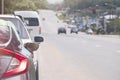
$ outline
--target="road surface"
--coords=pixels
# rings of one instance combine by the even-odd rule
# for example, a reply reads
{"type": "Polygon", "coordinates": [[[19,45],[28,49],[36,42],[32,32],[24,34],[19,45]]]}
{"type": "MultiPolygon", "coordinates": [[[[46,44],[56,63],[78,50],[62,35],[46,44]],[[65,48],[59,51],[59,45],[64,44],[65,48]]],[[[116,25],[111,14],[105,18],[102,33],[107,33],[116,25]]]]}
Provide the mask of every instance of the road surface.
{"type": "Polygon", "coordinates": [[[72,34],[71,35],[68,28],[67,30],[67,34],[62,34],[58,35],[57,32],[57,28],[64,24],[61,23],[61,22],[58,23],[59,20],[56,17],[54,12],[52,11],[47,11],[44,10],[40,11],[40,17],[44,17],[45,19],[45,21],[43,21],[42,32],[42,36],[43,36],[45,40],[44,42],[40,44],[40,47],[38,51],[39,55],[38,54],[39,62],[39,70],[40,80],[120,80],[120,38],[118,37],[106,36],[88,35],[84,33],[72,34]]]}

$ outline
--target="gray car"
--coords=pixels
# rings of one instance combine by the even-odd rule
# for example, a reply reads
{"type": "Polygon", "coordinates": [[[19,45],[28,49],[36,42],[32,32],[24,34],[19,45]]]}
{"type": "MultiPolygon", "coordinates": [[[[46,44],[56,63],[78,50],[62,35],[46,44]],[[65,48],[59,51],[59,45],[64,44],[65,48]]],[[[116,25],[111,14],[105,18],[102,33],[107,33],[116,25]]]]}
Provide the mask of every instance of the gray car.
{"type": "Polygon", "coordinates": [[[72,27],[70,33],[74,33],[78,34],[78,28],[76,27],[72,27]]]}
{"type": "MultiPolygon", "coordinates": [[[[3,77],[2,75],[0,80],[4,78],[4,80],[22,80],[20,79],[25,80],[39,80],[38,73],[38,60],[36,59],[34,60],[33,54],[34,56],[34,51],[38,49],[39,48],[39,44],[37,44],[43,41],[43,38],[38,36],[37,36],[34,38],[35,42],[32,42],[30,37],[24,25],[19,17],[15,16],[5,15],[0,15],[0,19],[2,19],[6,20],[8,24],[7,25],[13,26],[15,34],[18,36],[16,38],[20,41],[16,41],[22,46],[15,47],[11,47],[11,46],[9,47],[13,49],[13,50],[17,48],[21,50],[17,52],[21,53],[22,56],[25,56],[29,63],[29,65],[28,63],[26,67],[28,68],[24,71],[19,73],[20,74],[16,73],[15,74],[8,76],[3,77]]],[[[5,72],[3,73],[2,74],[7,73],[5,72]]],[[[13,39],[12,41],[14,41],[13,39]]],[[[10,72],[9,74],[11,74],[10,72]]],[[[1,72],[0,74],[1,75],[1,72]]]]}

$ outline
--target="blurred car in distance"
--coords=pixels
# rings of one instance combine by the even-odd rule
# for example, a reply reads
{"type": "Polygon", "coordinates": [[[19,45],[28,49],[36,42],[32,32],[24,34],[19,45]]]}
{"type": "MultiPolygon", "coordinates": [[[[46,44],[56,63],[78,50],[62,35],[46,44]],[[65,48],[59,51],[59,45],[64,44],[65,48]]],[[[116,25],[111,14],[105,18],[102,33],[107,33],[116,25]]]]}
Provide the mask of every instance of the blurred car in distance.
{"type": "Polygon", "coordinates": [[[29,33],[33,41],[33,37],[37,35],[37,36],[41,34],[41,30],[42,24],[41,22],[42,18],[41,20],[39,14],[35,11],[14,11],[14,14],[17,15],[22,16],[24,20],[24,22],[25,22],[27,26],[26,26],[29,33]],[[28,16],[28,14],[29,14],[29,15],[28,16]]]}
{"type": "Polygon", "coordinates": [[[66,34],[66,28],[64,27],[59,27],[58,30],[58,34],[62,33],[66,34]]]}
{"type": "Polygon", "coordinates": [[[78,34],[78,28],[76,27],[72,27],[70,31],[70,33],[74,33],[78,34]]]}
{"type": "MultiPolygon", "coordinates": [[[[33,60],[32,55],[25,47],[26,44],[28,44],[27,42],[25,45],[22,41],[16,29],[16,28],[12,22],[8,21],[7,21],[0,19],[0,80],[37,80],[36,75],[35,66],[33,60]]],[[[32,43],[30,46],[30,42],[29,45],[26,46],[27,47],[30,49],[34,50],[32,51],[36,50],[34,46],[34,48],[32,48],[31,45],[33,46],[39,45],[32,43]]]]}

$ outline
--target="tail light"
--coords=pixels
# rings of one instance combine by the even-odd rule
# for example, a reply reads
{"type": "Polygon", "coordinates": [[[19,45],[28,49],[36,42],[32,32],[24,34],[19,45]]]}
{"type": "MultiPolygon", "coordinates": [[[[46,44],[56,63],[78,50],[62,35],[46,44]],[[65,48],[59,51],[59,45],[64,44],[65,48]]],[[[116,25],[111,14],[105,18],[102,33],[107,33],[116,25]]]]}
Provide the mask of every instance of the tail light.
{"type": "MultiPolygon", "coordinates": [[[[6,59],[9,59],[6,57],[11,57],[9,60],[11,60],[9,63],[9,65],[7,65],[6,70],[5,69],[2,77],[4,78],[9,77],[11,77],[12,76],[21,74],[27,72],[28,68],[28,59],[19,53],[14,53],[16,52],[5,49],[0,49],[0,58],[2,54],[3,57],[4,55],[4,61],[3,59],[4,62],[0,62],[3,63],[5,63],[6,60],[7,61],[6,59]]],[[[3,67],[4,69],[4,66],[3,67]]]]}
{"type": "Polygon", "coordinates": [[[39,34],[41,34],[41,27],[39,27],[39,34]]]}

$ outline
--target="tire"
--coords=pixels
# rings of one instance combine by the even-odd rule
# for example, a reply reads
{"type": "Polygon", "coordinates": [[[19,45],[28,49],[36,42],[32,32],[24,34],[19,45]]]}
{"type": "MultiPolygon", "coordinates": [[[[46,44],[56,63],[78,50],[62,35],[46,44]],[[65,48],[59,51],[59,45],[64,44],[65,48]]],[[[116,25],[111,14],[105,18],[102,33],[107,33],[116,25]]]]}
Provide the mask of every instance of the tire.
{"type": "Polygon", "coordinates": [[[36,72],[36,80],[39,80],[39,65],[37,60],[36,72]]]}
{"type": "Polygon", "coordinates": [[[66,30],[64,33],[66,34],[66,30]]]}
{"type": "MultiPolygon", "coordinates": [[[[26,73],[26,79],[25,80],[38,80],[38,79],[36,79],[36,69],[35,69],[35,66],[33,62],[31,62],[32,60],[31,59],[29,64],[28,72],[26,73]]],[[[23,78],[22,80],[24,80],[23,78]]],[[[20,80],[21,80],[21,79],[20,80]]]]}

